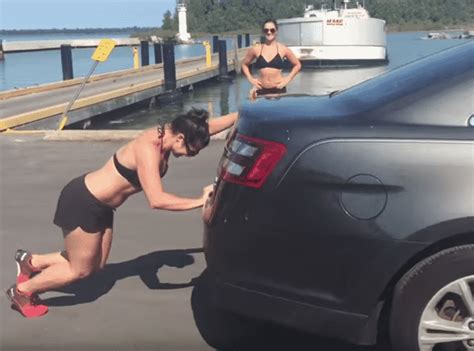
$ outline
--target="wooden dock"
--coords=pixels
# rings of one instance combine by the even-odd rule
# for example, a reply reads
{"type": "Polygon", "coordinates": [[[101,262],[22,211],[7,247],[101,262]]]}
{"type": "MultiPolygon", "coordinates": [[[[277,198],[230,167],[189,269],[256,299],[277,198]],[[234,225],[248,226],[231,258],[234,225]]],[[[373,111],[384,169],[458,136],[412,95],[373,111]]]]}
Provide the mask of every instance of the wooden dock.
{"type": "MultiPolygon", "coordinates": [[[[2,45],[4,53],[12,53],[36,51],[55,50],[58,50],[61,45],[69,45],[73,48],[92,48],[97,46],[101,39],[68,39],[70,40],[61,39],[59,40],[46,40],[24,41],[12,41],[14,42],[4,41],[2,45]]],[[[137,38],[110,38],[116,42],[116,46],[136,46],[140,45],[140,40],[137,38]]]]}
{"type": "MultiPolygon", "coordinates": [[[[68,114],[68,124],[85,121],[92,117],[170,92],[165,87],[163,64],[156,64],[136,69],[131,69],[92,76],[89,80],[68,114]]],[[[66,107],[81,83],[81,77],[71,80],[31,87],[0,92],[0,131],[15,129],[56,129],[57,126],[66,107]]],[[[180,89],[205,80],[217,77],[222,73],[219,68],[219,59],[218,54],[212,54],[211,66],[206,66],[206,56],[176,61],[176,88],[180,89]]],[[[248,48],[227,51],[227,64],[229,72],[234,71],[240,67],[240,61],[248,48]]]]}

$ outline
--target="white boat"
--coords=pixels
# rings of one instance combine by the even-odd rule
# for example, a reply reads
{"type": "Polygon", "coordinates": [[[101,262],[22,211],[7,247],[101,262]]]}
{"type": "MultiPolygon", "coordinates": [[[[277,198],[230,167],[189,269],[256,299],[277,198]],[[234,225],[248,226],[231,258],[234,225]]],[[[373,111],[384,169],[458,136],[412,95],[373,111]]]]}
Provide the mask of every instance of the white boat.
{"type": "Polygon", "coordinates": [[[320,9],[316,9],[311,5],[306,7],[304,17],[283,19],[278,19],[279,33],[279,40],[292,49],[305,66],[356,66],[368,64],[386,64],[388,60],[386,45],[385,21],[377,18],[371,18],[364,6],[357,2],[354,8],[347,7],[351,0],[342,0],[339,9],[335,0],[333,0],[332,9],[326,9],[323,5],[320,9]]]}

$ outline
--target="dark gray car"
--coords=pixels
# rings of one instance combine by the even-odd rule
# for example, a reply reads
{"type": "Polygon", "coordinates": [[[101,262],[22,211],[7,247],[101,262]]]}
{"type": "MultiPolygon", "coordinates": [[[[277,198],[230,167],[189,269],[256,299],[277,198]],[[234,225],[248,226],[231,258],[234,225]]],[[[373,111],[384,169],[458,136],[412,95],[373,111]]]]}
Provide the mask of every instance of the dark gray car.
{"type": "Polygon", "coordinates": [[[205,252],[208,265],[206,280],[208,291],[206,304],[194,301],[205,312],[198,325],[204,338],[214,347],[242,350],[258,335],[257,327],[263,320],[362,345],[376,344],[378,338],[390,340],[390,344],[396,351],[474,350],[474,41],[466,43],[407,65],[345,90],[325,96],[286,96],[263,99],[243,107],[239,120],[228,141],[220,163],[214,196],[205,208],[205,252]]]}

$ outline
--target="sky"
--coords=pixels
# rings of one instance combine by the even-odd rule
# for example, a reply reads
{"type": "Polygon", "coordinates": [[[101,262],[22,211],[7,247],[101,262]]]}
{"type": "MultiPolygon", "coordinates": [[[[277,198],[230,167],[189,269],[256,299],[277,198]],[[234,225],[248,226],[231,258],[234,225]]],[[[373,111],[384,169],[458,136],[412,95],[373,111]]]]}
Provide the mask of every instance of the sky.
{"type": "Polygon", "coordinates": [[[0,29],[14,29],[89,28],[146,27],[158,27],[162,25],[163,14],[168,10],[174,11],[176,0],[170,0],[45,0],[0,0],[0,29]]]}

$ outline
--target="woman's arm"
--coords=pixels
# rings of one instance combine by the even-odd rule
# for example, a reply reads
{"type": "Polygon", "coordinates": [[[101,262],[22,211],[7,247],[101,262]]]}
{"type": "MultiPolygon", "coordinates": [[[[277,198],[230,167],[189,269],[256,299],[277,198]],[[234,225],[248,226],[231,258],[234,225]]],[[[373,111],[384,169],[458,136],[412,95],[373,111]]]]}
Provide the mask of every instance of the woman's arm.
{"type": "Polygon", "coordinates": [[[292,50],[285,46],[284,47],[284,52],[285,52],[284,56],[289,60],[292,65],[292,68],[289,74],[279,83],[277,87],[281,89],[282,88],[289,84],[289,83],[297,74],[301,69],[301,63],[296,57],[292,50]]]}
{"type": "Polygon", "coordinates": [[[144,192],[151,208],[156,209],[161,209],[173,211],[183,211],[201,207],[207,198],[208,194],[211,190],[206,188],[203,190],[203,194],[198,198],[187,198],[164,192],[159,172],[160,156],[160,145],[156,143],[156,139],[152,141],[149,136],[144,135],[135,141],[134,150],[138,176],[144,192]]]}
{"type": "Polygon", "coordinates": [[[257,79],[254,78],[250,71],[249,67],[251,63],[252,63],[256,56],[254,47],[252,47],[248,49],[246,54],[242,62],[242,68],[241,66],[242,71],[250,83],[258,89],[262,88],[261,82],[257,79]]]}
{"type": "Polygon", "coordinates": [[[212,135],[216,134],[230,127],[234,124],[238,117],[238,112],[234,112],[217,118],[210,119],[208,123],[209,127],[209,134],[212,135]]]}

